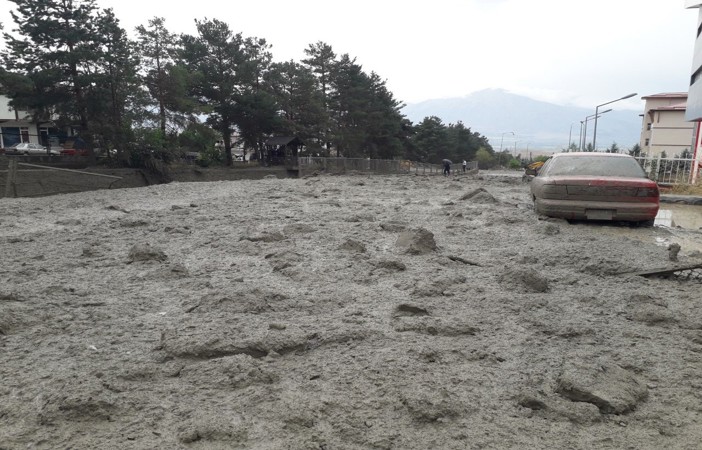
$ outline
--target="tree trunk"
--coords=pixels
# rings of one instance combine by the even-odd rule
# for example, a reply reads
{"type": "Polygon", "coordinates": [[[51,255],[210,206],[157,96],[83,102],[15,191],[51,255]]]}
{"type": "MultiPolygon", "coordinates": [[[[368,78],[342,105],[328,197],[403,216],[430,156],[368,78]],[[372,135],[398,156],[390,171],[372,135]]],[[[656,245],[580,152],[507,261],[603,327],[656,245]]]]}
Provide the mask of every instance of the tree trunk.
{"type": "Polygon", "coordinates": [[[226,165],[231,167],[233,164],[232,152],[231,147],[231,132],[228,126],[222,126],[222,131],[224,143],[226,163],[226,165]]]}

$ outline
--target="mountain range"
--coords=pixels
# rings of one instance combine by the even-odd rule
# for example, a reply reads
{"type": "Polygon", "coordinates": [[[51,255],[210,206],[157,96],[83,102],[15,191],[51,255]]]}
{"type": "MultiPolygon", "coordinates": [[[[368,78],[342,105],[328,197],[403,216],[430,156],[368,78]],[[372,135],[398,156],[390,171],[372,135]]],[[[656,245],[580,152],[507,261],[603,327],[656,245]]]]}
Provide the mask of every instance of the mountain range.
{"type": "MultiPolygon", "coordinates": [[[[594,109],[553,104],[510,93],[501,89],[487,89],[459,98],[437,99],[408,104],[403,108],[402,113],[416,125],[426,117],[433,116],[439,117],[445,125],[461,121],[466,127],[488,138],[493,147],[497,152],[502,142],[503,149],[514,149],[516,144],[517,153],[523,153],[528,148],[530,152],[549,152],[562,150],[568,147],[569,141],[578,144],[581,134],[581,121],[594,114],[594,109]]],[[[615,142],[620,149],[629,149],[635,144],[639,143],[642,125],[641,112],[630,110],[616,110],[616,105],[612,105],[612,111],[602,114],[598,119],[597,130],[597,147],[601,150],[609,147],[615,142]]],[[[592,142],[594,123],[592,119],[587,122],[587,143],[592,142]]]]}

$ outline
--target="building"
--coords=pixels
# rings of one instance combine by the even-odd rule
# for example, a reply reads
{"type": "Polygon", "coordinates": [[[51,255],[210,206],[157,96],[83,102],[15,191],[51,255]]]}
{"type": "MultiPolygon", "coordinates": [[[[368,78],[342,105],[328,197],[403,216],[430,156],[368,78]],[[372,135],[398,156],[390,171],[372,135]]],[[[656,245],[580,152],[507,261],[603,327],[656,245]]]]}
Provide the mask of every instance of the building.
{"type": "Polygon", "coordinates": [[[688,96],[685,118],[695,125],[693,144],[693,157],[695,160],[691,178],[694,184],[697,178],[697,175],[702,157],[700,125],[702,121],[702,1],[698,0],[685,0],[685,7],[689,9],[698,9],[698,15],[696,35],[688,96]]]}
{"type": "Polygon", "coordinates": [[[44,146],[59,147],[61,146],[60,132],[49,123],[35,123],[29,112],[25,111],[17,110],[10,106],[10,98],[0,95],[0,148],[8,148],[18,143],[25,142],[40,144],[44,146]]]}
{"type": "Polygon", "coordinates": [[[28,112],[16,110],[9,105],[10,98],[0,95],[0,148],[6,148],[18,143],[24,142],[39,143],[37,124],[31,124],[31,118],[28,112]]]}
{"type": "Polygon", "coordinates": [[[643,116],[640,144],[642,150],[646,155],[655,156],[665,153],[668,157],[679,156],[685,151],[692,152],[695,124],[686,120],[686,107],[688,94],[684,92],[664,93],[641,97],[646,102],[643,116]]]}

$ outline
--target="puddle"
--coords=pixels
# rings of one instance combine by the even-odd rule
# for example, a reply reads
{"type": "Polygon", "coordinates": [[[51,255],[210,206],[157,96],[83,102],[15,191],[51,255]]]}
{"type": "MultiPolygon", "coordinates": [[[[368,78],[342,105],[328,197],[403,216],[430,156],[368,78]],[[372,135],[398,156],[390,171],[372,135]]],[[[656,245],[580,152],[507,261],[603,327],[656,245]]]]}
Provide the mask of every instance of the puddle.
{"type": "Polygon", "coordinates": [[[655,221],[655,225],[669,230],[671,234],[665,237],[656,237],[655,240],[657,245],[666,247],[673,243],[678,243],[686,251],[702,251],[702,206],[696,205],[677,204],[669,203],[661,203],[661,207],[655,221]]]}
{"type": "Polygon", "coordinates": [[[661,203],[660,208],[655,220],[655,225],[662,226],[670,228],[674,228],[678,227],[690,230],[698,230],[702,229],[702,206],[696,205],[691,205],[668,203],[661,203]]]}

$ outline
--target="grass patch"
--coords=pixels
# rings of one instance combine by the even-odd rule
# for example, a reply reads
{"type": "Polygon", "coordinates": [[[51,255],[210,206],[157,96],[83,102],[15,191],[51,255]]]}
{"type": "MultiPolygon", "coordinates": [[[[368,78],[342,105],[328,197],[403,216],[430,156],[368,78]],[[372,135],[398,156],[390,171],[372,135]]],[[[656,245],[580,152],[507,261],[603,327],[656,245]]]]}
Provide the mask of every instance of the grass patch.
{"type": "Polygon", "coordinates": [[[667,193],[681,195],[702,195],[702,183],[698,183],[694,185],[686,185],[684,184],[674,185],[667,189],[665,189],[666,194],[667,193]]]}

